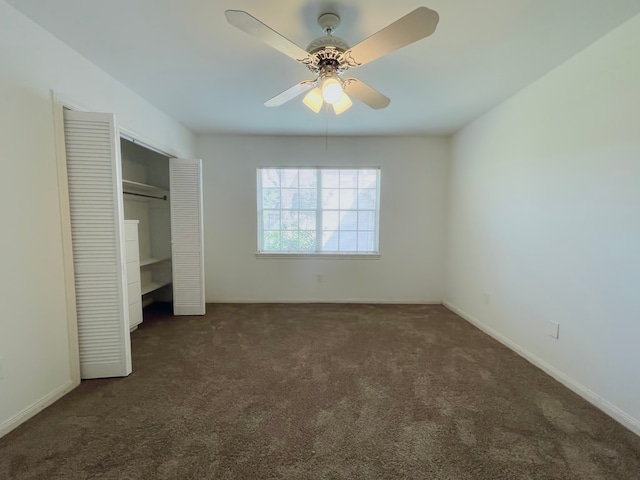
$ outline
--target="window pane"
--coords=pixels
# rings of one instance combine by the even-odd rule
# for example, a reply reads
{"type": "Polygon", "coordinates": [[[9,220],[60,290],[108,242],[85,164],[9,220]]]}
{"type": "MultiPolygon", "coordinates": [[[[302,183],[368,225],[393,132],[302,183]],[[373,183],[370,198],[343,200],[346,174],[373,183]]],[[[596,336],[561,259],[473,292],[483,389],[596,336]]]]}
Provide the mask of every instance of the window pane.
{"type": "Polygon", "coordinates": [[[360,189],[358,192],[358,209],[376,209],[376,189],[360,189]]]}
{"type": "Polygon", "coordinates": [[[344,232],[340,232],[339,247],[340,252],[352,251],[357,251],[357,232],[346,232],[342,231],[344,232]]]}
{"type": "Polygon", "coordinates": [[[280,187],[280,183],[279,176],[280,178],[279,169],[262,169],[262,188],[280,187]]]}
{"type": "Polygon", "coordinates": [[[357,190],[353,189],[340,189],[340,209],[356,209],[357,205],[356,200],[357,190]]]}
{"type": "Polygon", "coordinates": [[[330,170],[324,169],[321,170],[322,178],[322,184],[323,188],[340,188],[340,170],[330,170]]]}
{"type": "Polygon", "coordinates": [[[340,188],[342,189],[346,188],[353,189],[358,187],[358,170],[340,170],[340,188]]]}
{"type": "Polygon", "coordinates": [[[340,212],[336,211],[323,211],[322,214],[322,218],[323,230],[327,231],[331,231],[338,230],[340,223],[340,212]]]}
{"type": "Polygon", "coordinates": [[[263,230],[280,230],[280,211],[278,210],[263,211],[263,230]]]}
{"type": "Polygon", "coordinates": [[[263,247],[264,251],[280,251],[280,231],[265,231],[263,239],[263,247]]]}
{"type": "Polygon", "coordinates": [[[301,211],[299,215],[299,226],[300,230],[311,230],[315,232],[316,228],[316,212],[314,211],[308,212],[310,211],[301,211]]]}
{"type": "Polygon", "coordinates": [[[317,189],[299,189],[299,208],[310,209],[317,209],[317,189]]]}
{"type": "Polygon", "coordinates": [[[342,231],[346,230],[350,230],[354,231],[358,229],[358,218],[357,211],[340,211],[340,230],[342,231]]]}
{"type": "Polygon", "coordinates": [[[275,209],[280,208],[280,189],[274,188],[263,188],[262,199],[262,205],[263,209],[275,209]]]}
{"type": "Polygon", "coordinates": [[[300,169],[299,172],[299,184],[300,188],[310,188],[317,189],[317,169],[300,169]]]}
{"type": "Polygon", "coordinates": [[[370,252],[374,251],[374,232],[358,232],[358,251],[370,252]]]}
{"type": "Polygon", "coordinates": [[[340,190],[336,188],[328,189],[322,189],[322,209],[338,209],[340,205],[340,190]]]}
{"type": "Polygon", "coordinates": [[[298,215],[298,211],[281,211],[281,230],[298,230],[299,226],[298,215]]]}
{"type": "Polygon", "coordinates": [[[281,240],[282,244],[281,249],[283,251],[294,252],[299,250],[298,246],[298,242],[299,234],[297,231],[283,231],[281,240]]]}
{"type": "Polygon", "coordinates": [[[359,211],[358,214],[358,230],[368,230],[373,231],[375,228],[375,213],[372,211],[359,211]]]}
{"type": "Polygon", "coordinates": [[[284,187],[281,191],[281,208],[286,209],[297,209],[299,206],[299,191],[296,189],[284,189],[284,187]]]}
{"type": "Polygon", "coordinates": [[[322,249],[323,251],[336,252],[338,251],[338,245],[339,235],[337,231],[335,232],[323,232],[323,242],[322,249]]]}
{"type": "Polygon", "coordinates": [[[376,188],[376,186],[378,175],[378,170],[374,169],[369,169],[367,170],[359,170],[358,175],[358,188],[376,188]]]}
{"type": "Polygon", "coordinates": [[[298,188],[298,169],[282,169],[281,172],[281,187],[285,188],[286,187],[293,187],[298,188]]]}
{"type": "Polygon", "coordinates": [[[315,231],[301,231],[299,234],[299,251],[310,251],[312,252],[316,250],[316,236],[315,231]]]}

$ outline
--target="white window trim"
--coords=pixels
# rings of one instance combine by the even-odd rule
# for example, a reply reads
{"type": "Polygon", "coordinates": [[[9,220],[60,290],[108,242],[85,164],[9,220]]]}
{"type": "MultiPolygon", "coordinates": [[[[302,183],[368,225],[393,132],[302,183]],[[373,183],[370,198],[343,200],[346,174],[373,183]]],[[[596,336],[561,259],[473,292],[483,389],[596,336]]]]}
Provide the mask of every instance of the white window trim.
{"type": "Polygon", "coordinates": [[[333,252],[323,253],[314,252],[306,253],[295,252],[289,253],[261,252],[256,252],[254,257],[261,259],[338,259],[343,260],[347,259],[364,260],[377,260],[381,258],[381,253],[337,253],[333,252]]]}
{"type": "MultiPolygon", "coordinates": [[[[380,234],[380,221],[379,223],[381,189],[380,166],[258,166],[257,171],[264,169],[297,169],[332,170],[353,169],[355,170],[366,169],[378,170],[378,180],[375,211],[376,232],[375,245],[376,251],[370,252],[337,252],[333,251],[323,252],[318,251],[308,252],[299,251],[293,252],[267,252],[259,251],[255,252],[255,257],[263,259],[291,259],[295,258],[316,259],[364,259],[369,260],[382,258],[379,248],[380,234]]],[[[263,219],[261,213],[263,211],[262,200],[262,180],[260,175],[256,175],[257,211],[258,247],[262,246],[262,240],[260,235],[263,227],[262,223],[263,219]]],[[[322,210],[320,206],[321,198],[319,194],[318,199],[318,210],[322,210]]],[[[322,226],[318,225],[317,230],[322,230],[322,226]]],[[[322,189],[320,184],[317,189],[322,189]]],[[[321,222],[320,218],[317,222],[321,222]]]]}

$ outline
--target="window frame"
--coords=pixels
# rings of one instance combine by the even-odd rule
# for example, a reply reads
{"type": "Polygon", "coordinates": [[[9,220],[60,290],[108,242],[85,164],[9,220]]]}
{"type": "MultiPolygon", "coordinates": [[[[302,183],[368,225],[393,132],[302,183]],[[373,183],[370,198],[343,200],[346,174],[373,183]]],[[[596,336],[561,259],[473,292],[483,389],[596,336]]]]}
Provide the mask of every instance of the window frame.
{"type": "MultiPolygon", "coordinates": [[[[381,257],[380,248],[380,204],[382,175],[380,166],[258,166],[256,170],[256,185],[257,249],[255,256],[259,258],[320,258],[325,259],[329,258],[352,259],[377,259],[381,257]],[[317,194],[316,215],[316,227],[314,231],[316,240],[316,250],[304,251],[299,250],[293,251],[264,251],[264,220],[262,171],[267,169],[286,170],[313,170],[317,172],[316,190],[317,194]],[[374,212],[374,251],[323,251],[317,250],[322,244],[322,215],[323,211],[340,210],[327,208],[323,210],[322,203],[322,170],[334,170],[338,171],[347,170],[376,170],[375,204],[373,209],[361,209],[374,212]]],[[[349,210],[357,213],[361,210],[357,209],[349,210]]],[[[278,211],[287,211],[279,208],[278,211]]],[[[300,232],[299,228],[293,231],[300,232]]],[[[301,212],[300,207],[296,211],[301,212]]]]}

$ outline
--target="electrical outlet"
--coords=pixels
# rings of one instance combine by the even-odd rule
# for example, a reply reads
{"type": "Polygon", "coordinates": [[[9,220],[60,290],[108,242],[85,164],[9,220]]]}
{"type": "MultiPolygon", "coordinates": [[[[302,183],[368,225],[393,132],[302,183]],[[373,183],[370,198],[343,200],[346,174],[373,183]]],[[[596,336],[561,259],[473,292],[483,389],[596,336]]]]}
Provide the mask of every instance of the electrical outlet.
{"type": "Polygon", "coordinates": [[[546,334],[555,339],[559,339],[559,324],[555,322],[551,321],[548,321],[546,329],[546,334]]]}
{"type": "Polygon", "coordinates": [[[322,283],[323,279],[321,274],[318,274],[316,275],[317,283],[322,283]]]}

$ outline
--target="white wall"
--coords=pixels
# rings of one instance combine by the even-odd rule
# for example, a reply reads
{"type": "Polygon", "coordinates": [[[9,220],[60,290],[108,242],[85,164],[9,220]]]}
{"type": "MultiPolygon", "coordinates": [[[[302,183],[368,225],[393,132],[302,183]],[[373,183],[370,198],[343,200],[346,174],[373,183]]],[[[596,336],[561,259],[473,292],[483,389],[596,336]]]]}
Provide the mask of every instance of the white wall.
{"type": "Polygon", "coordinates": [[[3,275],[0,280],[0,301],[3,310],[0,320],[0,436],[73,386],[67,329],[68,317],[64,279],[62,233],[57,173],[53,113],[50,89],[94,111],[115,112],[120,124],[161,145],[165,145],[186,156],[193,156],[193,137],[191,133],[87,61],[5,3],[0,0],[0,154],[3,170],[0,180],[0,205],[2,224],[0,251],[3,275]]]}
{"type": "Polygon", "coordinates": [[[327,147],[325,138],[303,137],[266,137],[200,136],[197,142],[198,155],[203,158],[204,184],[206,301],[210,302],[307,301],[440,302],[442,297],[445,179],[448,142],[444,139],[410,137],[402,138],[359,138],[329,137],[327,147]],[[317,259],[257,259],[256,182],[256,167],[261,166],[381,166],[380,248],[382,256],[379,260],[317,259]],[[322,283],[317,282],[317,275],[322,275],[322,283]]]}
{"type": "Polygon", "coordinates": [[[640,54],[640,16],[637,16],[500,106],[463,129],[453,138],[450,178],[446,301],[449,305],[507,343],[640,434],[640,54]],[[551,321],[561,324],[558,341],[544,334],[551,321]]]}

